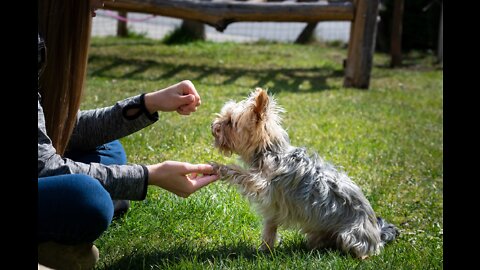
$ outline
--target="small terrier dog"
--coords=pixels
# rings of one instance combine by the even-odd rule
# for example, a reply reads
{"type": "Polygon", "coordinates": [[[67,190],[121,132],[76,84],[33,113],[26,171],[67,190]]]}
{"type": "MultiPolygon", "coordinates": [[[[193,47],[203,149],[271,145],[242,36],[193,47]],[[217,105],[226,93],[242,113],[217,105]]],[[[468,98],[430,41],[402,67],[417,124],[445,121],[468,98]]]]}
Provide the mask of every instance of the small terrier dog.
{"type": "Polygon", "coordinates": [[[211,130],[215,140],[214,144],[224,155],[238,154],[248,167],[247,169],[234,165],[212,164],[221,178],[238,187],[242,195],[248,198],[255,206],[264,219],[261,250],[272,250],[277,237],[277,230],[279,226],[300,228],[301,232],[306,234],[308,248],[336,248],[362,259],[378,254],[384,245],[397,237],[400,233],[395,226],[376,216],[370,204],[358,186],[344,173],[325,161],[316,154],[308,155],[305,148],[291,146],[287,132],[280,125],[281,119],[280,114],[285,111],[277,105],[276,100],[261,88],[257,88],[247,99],[237,103],[230,101],[226,103],[211,125],[211,130]]]}

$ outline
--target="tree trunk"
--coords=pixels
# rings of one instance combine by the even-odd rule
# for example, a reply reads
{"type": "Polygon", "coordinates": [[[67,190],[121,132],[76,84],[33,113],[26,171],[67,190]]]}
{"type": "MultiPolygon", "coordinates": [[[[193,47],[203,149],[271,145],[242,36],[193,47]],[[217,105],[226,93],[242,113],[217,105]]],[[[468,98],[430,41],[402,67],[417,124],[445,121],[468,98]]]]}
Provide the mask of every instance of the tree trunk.
{"type": "Polygon", "coordinates": [[[404,5],[404,0],[395,0],[394,4],[393,17],[393,22],[391,36],[391,61],[390,66],[393,67],[400,66],[402,61],[402,45],[401,47],[402,39],[402,24],[404,5]]]}
{"type": "Polygon", "coordinates": [[[443,65],[443,2],[442,4],[441,11],[440,24],[439,35],[438,46],[438,50],[437,57],[440,64],[443,65]]]}

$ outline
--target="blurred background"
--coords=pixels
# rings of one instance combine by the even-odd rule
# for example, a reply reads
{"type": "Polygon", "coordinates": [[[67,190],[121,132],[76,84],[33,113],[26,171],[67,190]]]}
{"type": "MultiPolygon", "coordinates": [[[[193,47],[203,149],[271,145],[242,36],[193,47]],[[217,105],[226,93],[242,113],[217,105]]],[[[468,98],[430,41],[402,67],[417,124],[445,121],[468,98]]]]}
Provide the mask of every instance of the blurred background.
{"type": "MultiPolygon", "coordinates": [[[[442,12],[443,0],[380,0],[376,44],[376,51],[383,52],[390,52],[392,41],[392,30],[394,26],[394,13],[400,13],[401,38],[395,42],[400,42],[402,52],[408,52],[414,50],[428,51],[439,54],[439,60],[443,59],[442,12]],[[400,5],[402,9],[395,8],[395,2],[400,5]]],[[[209,25],[194,26],[198,34],[192,33],[192,39],[196,37],[216,42],[230,41],[235,42],[252,42],[256,41],[293,42],[301,43],[312,42],[332,42],[347,45],[349,37],[351,23],[343,21],[333,22],[320,22],[314,25],[307,38],[300,41],[301,32],[306,30],[308,23],[286,22],[238,22],[230,24],[223,32],[219,32],[209,25]]],[[[181,19],[138,13],[124,13],[108,10],[99,10],[94,20],[93,31],[93,36],[142,36],[161,40],[167,38],[180,30],[185,23],[196,24],[192,22],[185,22],[181,19]]],[[[341,1],[313,1],[308,2],[343,2],[341,1]]],[[[269,2],[254,0],[250,2],[269,2]]]]}

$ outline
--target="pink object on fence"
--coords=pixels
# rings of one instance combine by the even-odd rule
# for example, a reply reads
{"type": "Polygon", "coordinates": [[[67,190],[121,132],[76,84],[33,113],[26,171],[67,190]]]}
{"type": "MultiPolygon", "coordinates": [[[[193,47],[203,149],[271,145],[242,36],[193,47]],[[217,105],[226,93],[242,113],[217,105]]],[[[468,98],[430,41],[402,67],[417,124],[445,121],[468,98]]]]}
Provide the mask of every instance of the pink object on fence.
{"type": "Polygon", "coordinates": [[[141,22],[146,21],[155,17],[156,17],[156,15],[152,15],[145,18],[139,19],[126,18],[122,16],[117,15],[117,13],[112,11],[107,10],[106,9],[105,14],[97,14],[100,15],[104,15],[121,21],[128,22],[141,22]]]}

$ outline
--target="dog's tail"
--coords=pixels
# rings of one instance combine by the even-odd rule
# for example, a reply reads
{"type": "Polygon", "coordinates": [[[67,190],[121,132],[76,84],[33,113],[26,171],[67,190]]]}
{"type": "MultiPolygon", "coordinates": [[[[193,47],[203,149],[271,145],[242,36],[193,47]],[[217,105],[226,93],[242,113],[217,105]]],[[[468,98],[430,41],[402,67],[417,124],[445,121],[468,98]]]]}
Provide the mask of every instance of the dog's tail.
{"type": "Polygon", "coordinates": [[[387,221],[380,217],[377,217],[377,222],[380,228],[380,233],[381,239],[384,244],[388,243],[392,241],[400,235],[400,233],[398,229],[395,225],[392,224],[387,222],[387,221]]]}

